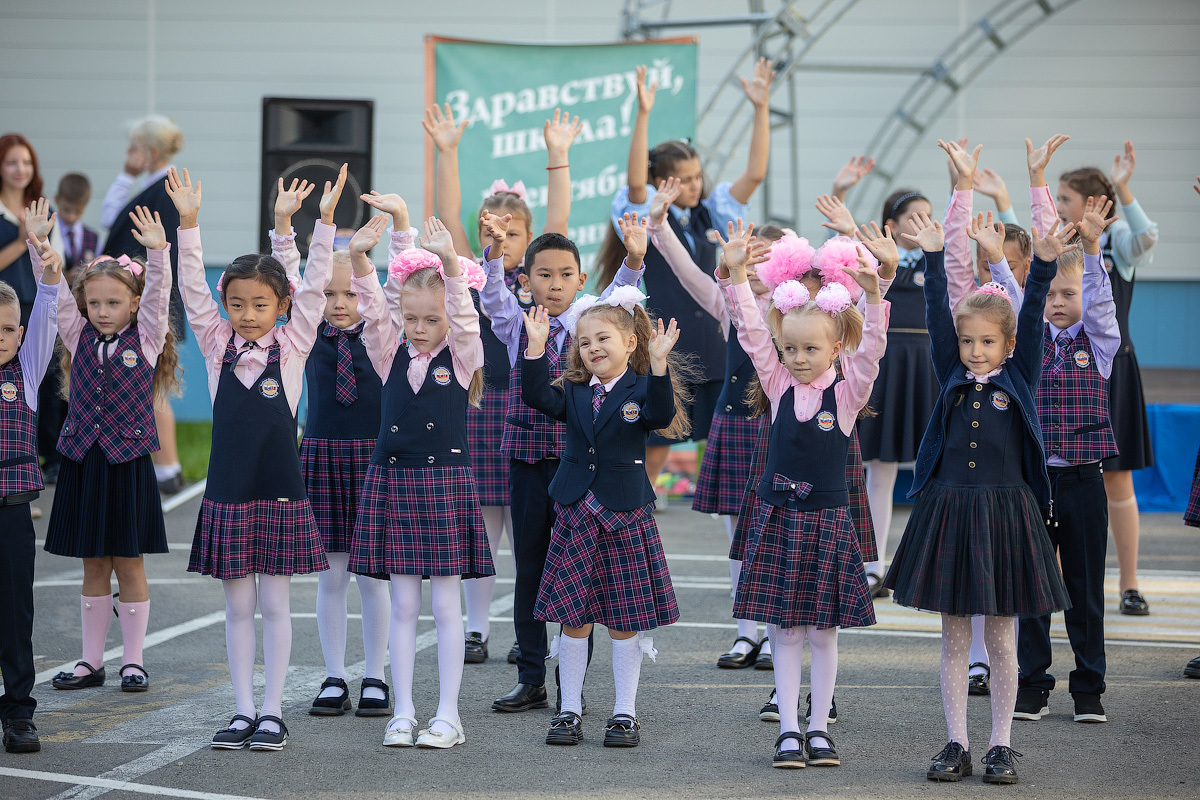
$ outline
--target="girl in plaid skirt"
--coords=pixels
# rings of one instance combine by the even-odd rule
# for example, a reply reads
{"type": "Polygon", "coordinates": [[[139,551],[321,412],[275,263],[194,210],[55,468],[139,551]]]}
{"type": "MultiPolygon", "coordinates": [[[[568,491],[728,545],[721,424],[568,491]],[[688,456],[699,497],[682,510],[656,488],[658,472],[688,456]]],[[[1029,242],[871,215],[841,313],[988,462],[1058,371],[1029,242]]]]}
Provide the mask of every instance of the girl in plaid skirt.
{"type": "Polygon", "coordinates": [[[363,251],[351,247],[354,272],[351,287],[359,297],[359,310],[365,321],[364,346],[378,373],[384,378],[380,431],[368,469],[353,536],[349,569],[357,573],[390,578],[392,611],[390,646],[396,712],[385,729],[385,746],[449,748],[466,741],[457,707],[464,660],[464,633],[459,591],[462,578],[495,574],[470,464],[465,422],[468,403],[478,403],[482,388],[483,351],[478,316],[468,288],[483,286],[484,273],[476,263],[458,257],[446,226],[432,216],[425,224],[423,250],[407,250],[392,261],[388,283],[399,286],[397,299],[407,345],[403,346],[381,293],[375,269],[363,251]],[[412,687],[423,575],[430,578],[434,619],[437,631],[440,696],[437,712],[426,728],[417,732],[412,687]]]}
{"type": "Polygon", "coordinates": [[[198,221],[202,186],[170,169],[166,186],[180,214],[180,286],[190,326],[205,357],[210,395],[213,403],[213,437],[206,488],[196,526],[188,570],[221,579],[226,601],[226,644],[237,713],[211,740],[214,749],[281,750],[289,738],[282,716],[282,694],[291,652],[290,577],[329,568],[301,474],[295,417],[306,362],[317,337],[334,235],[333,214],[347,174],[344,165],[335,184],[326,183],[302,285],[294,289],[283,264],[276,257],[250,254],[232,261],[216,285],[229,320],[223,318],[206,281],[198,221]],[[256,609],[262,612],[266,684],[262,709],[256,710],[253,687],[256,609]],[[291,315],[285,325],[276,326],[280,315],[291,315]]]}
{"type": "MultiPolygon", "coordinates": [[[[159,449],[153,414],[154,398],[178,390],[176,349],[167,318],[171,281],[169,244],[159,217],[140,207],[130,214],[136,227],[134,235],[147,249],[147,261],[102,256],[80,271],[71,287],[59,282],[59,332],[66,350],[63,373],[69,376],[70,409],[58,445],[63,456],[45,548],[49,552],[83,559],[84,575],[82,600],[83,658],[72,672],[60,672],[52,681],[56,689],[75,689],[104,684],[103,649],[113,611],[110,580],[115,571],[120,593],[118,608],[124,646],[120,675],[122,691],[139,692],[149,689],[148,673],[141,663],[150,605],[142,554],[168,552],[157,482],[150,454],[159,449]]],[[[45,207],[40,208],[30,234],[46,220],[45,207]]],[[[37,252],[30,248],[36,271],[40,266],[37,252]]]]}
{"type": "MultiPolygon", "coordinates": [[[[687,416],[677,369],[669,369],[669,356],[680,334],[673,319],[655,330],[640,303],[646,297],[634,287],[620,287],[603,299],[585,297],[576,301],[567,330],[574,328],[564,377],[552,385],[545,349],[550,330],[548,313],[542,306],[524,315],[529,345],[520,363],[524,403],[566,424],[566,442],[562,462],[549,488],[557,514],[534,614],[537,619],[563,624],[562,634],[556,637],[562,708],[550,724],[546,744],[573,745],[582,740],[582,689],[588,662],[588,638],[595,622],[607,626],[612,641],[615,705],[605,731],[605,747],[634,747],[641,741],[635,703],[643,655],[657,656],[644,632],[677,621],[679,613],[653,515],[654,494],[644,467],[647,434],[654,430],[686,436],[687,416]]],[[[621,220],[627,253],[639,262],[646,249],[645,222],[629,216],[621,220]]]]}
{"type": "MultiPolygon", "coordinates": [[[[781,729],[773,761],[774,766],[836,765],[841,762],[826,729],[836,676],[837,628],[869,625],[875,623],[858,541],[849,516],[845,466],[853,427],[867,401],[885,345],[886,318],[881,299],[879,276],[859,252],[856,265],[843,267],[864,290],[865,314],[854,307],[847,287],[834,281],[820,289],[811,303],[808,289],[798,280],[783,281],[773,292],[769,331],[749,285],[746,264],[756,256],[751,233],[729,225],[730,241],[724,243],[724,263],[730,274],[739,340],[753,359],[759,380],[756,403],[772,417],[768,459],[748,510],[752,520],[733,616],[767,622],[774,648],[775,680],[781,729]],[[812,710],[807,736],[799,733],[798,713],[803,639],[808,638],[812,651],[812,710]],[[833,361],[839,358],[844,379],[838,380],[833,361]]],[[[869,242],[875,257],[891,266],[897,261],[895,244],[886,236],[869,242]]]]}

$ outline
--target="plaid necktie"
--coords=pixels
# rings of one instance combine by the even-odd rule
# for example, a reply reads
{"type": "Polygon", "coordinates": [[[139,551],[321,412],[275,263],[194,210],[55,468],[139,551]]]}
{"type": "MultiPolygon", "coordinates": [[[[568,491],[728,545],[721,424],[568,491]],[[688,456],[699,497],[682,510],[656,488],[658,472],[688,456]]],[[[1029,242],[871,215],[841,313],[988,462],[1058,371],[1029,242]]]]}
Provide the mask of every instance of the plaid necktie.
{"type": "Polygon", "coordinates": [[[596,420],[605,398],[606,390],[604,384],[595,384],[593,387],[594,394],[592,403],[593,409],[593,420],[596,420]]]}
{"type": "Polygon", "coordinates": [[[356,381],[353,366],[353,359],[348,342],[351,331],[347,330],[342,330],[327,324],[323,330],[323,334],[328,337],[335,337],[337,346],[336,379],[336,398],[343,406],[348,407],[357,399],[356,381]]]}
{"type": "Polygon", "coordinates": [[[236,367],[242,356],[254,349],[257,349],[258,345],[254,342],[246,342],[240,350],[235,350],[231,341],[222,362],[230,364],[229,370],[233,371],[236,367]]]}
{"type": "Polygon", "coordinates": [[[74,228],[68,228],[66,231],[65,242],[66,240],[66,257],[64,266],[69,267],[74,266],[78,258],[78,250],[74,228]]]}
{"type": "Polygon", "coordinates": [[[1051,371],[1056,372],[1061,369],[1067,356],[1067,352],[1074,339],[1067,330],[1062,330],[1055,339],[1056,347],[1056,354],[1051,365],[1051,371]]]}
{"type": "Polygon", "coordinates": [[[510,291],[515,293],[520,288],[518,279],[521,272],[521,268],[516,268],[516,269],[504,271],[504,279],[506,286],[510,291]]]}
{"type": "Polygon", "coordinates": [[[550,363],[557,363],[560,357],[558,335],[563,329],[561,321],[556,317],[551,317],[549,324],[549,335],[546,346],[549,357],[550,363]]]}

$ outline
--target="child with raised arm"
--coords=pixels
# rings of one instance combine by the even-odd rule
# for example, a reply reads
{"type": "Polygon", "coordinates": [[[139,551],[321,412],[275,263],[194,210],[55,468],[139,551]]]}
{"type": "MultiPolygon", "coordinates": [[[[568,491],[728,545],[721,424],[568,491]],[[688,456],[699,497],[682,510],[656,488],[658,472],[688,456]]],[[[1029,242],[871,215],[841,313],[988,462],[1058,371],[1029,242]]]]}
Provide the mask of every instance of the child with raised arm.
{"type": "Polygon", "coordinates": [[[1017,686],[1015,618],[1053,613],[1068,604],[1043,515],[1050,504],[1050,491],[1034,394],[1041,376],[1041,305],[1073,225],[1058,233],[1057,222],[1043,240],[1034,228],[1034,259],[1026,289],[1029,300],[1017,315],[1004,289],[992,285],[970,295],[951,313],[943,267],[943,227],[924,214],[914,214],[906,239],[924,251],[926,314],[941,391],[920,448],[911,493],[917,500],[885,581],[897,603],[942,614],[941,690],[950,742],[935,756],[926,776],[933,781],[959,781],[972,774],[967,724],[968,663],[972,615],[983,615],[991,666],[992,738],[984,761],[984,782],[1008,784],[1018,781],[1010,731],[1017,686]]]}
{"type": "Polygon", "coordinates": [[[188,319],[206,361],[209,393],[213,403],[213,434],[207,485],[198,517],[188,570],[220,579],[225,596],[227,653],[236,706],[230,725],[212,736],[213,749],[281,750],[288,743],[288,730],[282,719],[282,695],[291,654],[290,576],[329,569],[301,473],[296,418],[306,362],[316,340],[334,235],[333,214],[348,171],[344,164],[335,184],[326,183],[302,284],[295,289],[284,267],[276,257],[250,253],[232,260],[216,286],[229,319],[223,319],[205,279],[198,217],[202,196],[201,184],[170,168],[166,188],[180,215],[179,277],[188,319]],[[266,684],[261,710],[254,701],[255,611],[262,611],[266,684]],[[286,324],[276,325],[281,315],[290,315],[286,324]]]}

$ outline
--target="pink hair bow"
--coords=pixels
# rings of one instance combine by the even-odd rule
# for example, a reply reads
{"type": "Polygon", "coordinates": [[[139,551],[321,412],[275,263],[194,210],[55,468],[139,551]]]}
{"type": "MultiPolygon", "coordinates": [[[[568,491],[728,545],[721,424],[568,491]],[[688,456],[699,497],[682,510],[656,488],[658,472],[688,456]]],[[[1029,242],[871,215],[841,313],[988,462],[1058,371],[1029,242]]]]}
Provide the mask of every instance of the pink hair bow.
{"type": "Polygon", "coordinates": [[[487,197],[491,197],[501,193],[510,193],[515,195],[522,201],[526,201],[526,188],[523,180],[518,180],[510,187],[504,179],[495,179],[488,190],[487,197]]]}
{"type": "Polygon", "coordinates": [[[88,268],[89,270],[107,261],[115,261],[134,276],[139,276],[143,273],[144,269],[141,264],[132,260],[127,255],[123,254],[117,257],[105,256],[98,257],[89,264],[88,268]]]}

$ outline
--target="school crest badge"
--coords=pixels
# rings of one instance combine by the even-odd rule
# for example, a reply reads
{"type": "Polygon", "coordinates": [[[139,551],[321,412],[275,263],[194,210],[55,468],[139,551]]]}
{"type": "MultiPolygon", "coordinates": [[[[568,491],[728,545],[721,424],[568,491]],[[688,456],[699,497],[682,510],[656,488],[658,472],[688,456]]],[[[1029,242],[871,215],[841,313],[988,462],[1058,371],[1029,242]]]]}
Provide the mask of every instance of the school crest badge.
{"type": "Polygon", "coordinates": [[[1087,368],[1090,364],[1090,358],[1088,353],[1083,350],[1079,350],[1074,353],[1073,358],[1074,362],[1078,368],[1083,369],[1087,368]]]}
{"type": "Polygon", "coordinates": [[[18,390],[16,385],[11,382],[4,382],[0,387],[0,399],[10,403],[15,401],[18,395],[18,390]]]}
{"type": "Polygon", "coordinates": [[[1003,411],[1007,411],[1010,405],[1010,398],[1005,392],[997,390],[992,392],[990,400],[993,406],[996,410],[1003,411]]]}
{"type": "Polygon", "coordinates": [[[825,432],[831,431],[834,428],[836,421],[834,414],[828,411],[821,411],[816,418],[817,424],[819,429],[825,432]]]}
{"type": "Polygon", "coordinates": [[[451,372],[446,366],[439,366],[433,370],[432,375],[434,382],[441,386],[445,386],[449,384],[451,380],[451,372]]]}
{"type": "Polygon", "coordinates": [[[273,378],[266,378],[260,383],[259,388],[260,392],[265,399],[274,399],[279,395],[280,389],[280,382],[273,378]]]}
{"type": "Polygon", "coordinates": [[[633,423],[640,419],[640,406],[635,402],[631,401],[624,404],[621,409],[622,417],[627,423],[633,423]]]}
{"type": "Polygon", "coordinates": [[[136,366],[138,362],[138,356],[132,349],[126,349],[121,354],[121,362],[128,368],[132,368],[136,366]]]}

